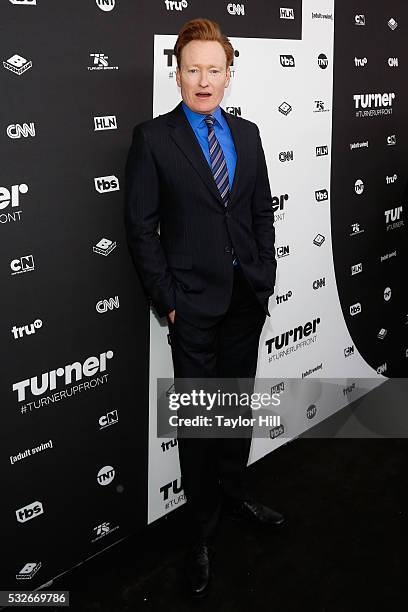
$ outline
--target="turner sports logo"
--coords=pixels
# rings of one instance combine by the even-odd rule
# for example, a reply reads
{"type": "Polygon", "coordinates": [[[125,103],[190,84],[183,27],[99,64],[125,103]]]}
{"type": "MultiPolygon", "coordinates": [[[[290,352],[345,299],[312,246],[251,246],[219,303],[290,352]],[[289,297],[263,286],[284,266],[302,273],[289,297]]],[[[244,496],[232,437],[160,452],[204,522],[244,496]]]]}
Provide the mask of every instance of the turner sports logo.
{"type": "Polygon", "coordinates": [[[391,115],[393,110],[392,107],[396,95],[393,91],[388,93],[372,93],[354,94],[353,97],[355,108],[355,116],[359,118],[383,115],[391,115]]]}
{"type": "Polygon", "coordinates": [[[315,342],[317,337],[317,329],[320,322],[320,316],[311,321],[301,324],[274,337],[265,341],[270,362],[284,357],[315,342]],[[273,355],[273,351],[279,351],[273,355]]]}
{"type": "Polygon", "coordinates": [[[90,356],[82,362],[77,361],[41,374],[40,376],[34,376],[12,384],[12,391],[17,393],[17,402],[26,402],[28,395],[35,397],[43,396],[48,392],[53,392],[59,387],[63,387],[63,389],[42,398],[37,401],[29,401],[21,406],[21,412],[24,413],[34,408],[38,409],[42,406],[59,401],[64,398],[69,397],[85,390],[88,390],[106,382],[109,373],[93,378],[95,375],[106,371],[108,360],[112,359],[114,354],[111,350],[99,353],[99,356],[90,356]],[[68,389],[66,387],[74,383],[80,383],[68,389]],[[92,380],[81,382],[84,377],[92,380]]]}

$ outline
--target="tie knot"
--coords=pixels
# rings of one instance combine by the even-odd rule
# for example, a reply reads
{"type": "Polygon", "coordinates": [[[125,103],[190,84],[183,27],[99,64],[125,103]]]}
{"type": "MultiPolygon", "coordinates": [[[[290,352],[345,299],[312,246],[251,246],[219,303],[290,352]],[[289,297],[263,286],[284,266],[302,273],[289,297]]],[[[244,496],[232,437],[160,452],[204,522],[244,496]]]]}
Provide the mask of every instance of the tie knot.
{"type": "Polygon", "coordinates": [[[205,121],[207,125],[208,128],[212,127],[214,123],[215,117],[210,114],[205,116],[205,121]]]}

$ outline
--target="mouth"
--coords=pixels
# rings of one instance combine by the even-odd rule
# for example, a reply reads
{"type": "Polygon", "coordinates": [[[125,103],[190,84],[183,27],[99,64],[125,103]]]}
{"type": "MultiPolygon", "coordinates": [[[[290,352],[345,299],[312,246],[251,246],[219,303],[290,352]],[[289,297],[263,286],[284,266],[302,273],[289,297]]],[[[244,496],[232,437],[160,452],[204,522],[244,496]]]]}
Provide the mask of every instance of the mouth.
{"type": "Polygon", "coordinates": [[[206,99],[210,98],[212,94],[211,93],[203,92],[199,92],[194,95],[200,99],[206,99]]]}

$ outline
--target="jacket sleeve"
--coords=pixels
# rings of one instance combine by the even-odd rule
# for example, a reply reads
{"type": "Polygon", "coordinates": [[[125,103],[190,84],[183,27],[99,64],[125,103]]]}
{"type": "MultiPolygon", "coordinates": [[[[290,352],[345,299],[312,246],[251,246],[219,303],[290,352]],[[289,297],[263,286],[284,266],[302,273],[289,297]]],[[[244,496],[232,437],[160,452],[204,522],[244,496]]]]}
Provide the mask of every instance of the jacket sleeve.
{"type": "Polygon", "coordinates": [[[125,224],[128,244],[134,264],[146,292],[153,303],[159,316],[163,317],[175,308],[175,301],[174,282],[169,269],[158,231],[160,200],[159,178],[155,162],[150,147],[140,126],[135,126],[133,133],[133,138],[127,159],[125,173],[125,224]]]}
{"type": "Polygon", "coordinates": [[[275,254],[275,242],[274,211],[272,207],[272,199],[265,157],[260,136],[258,127],[256,125],[257,135],[257,173],[254,191],[252,198],[252,209],[253,231],[258,247],[260,259],[264,264],[267,271],[267,275],[272,289],[274,288],[276,276],[276,270],[277,264],[275,254]]]}

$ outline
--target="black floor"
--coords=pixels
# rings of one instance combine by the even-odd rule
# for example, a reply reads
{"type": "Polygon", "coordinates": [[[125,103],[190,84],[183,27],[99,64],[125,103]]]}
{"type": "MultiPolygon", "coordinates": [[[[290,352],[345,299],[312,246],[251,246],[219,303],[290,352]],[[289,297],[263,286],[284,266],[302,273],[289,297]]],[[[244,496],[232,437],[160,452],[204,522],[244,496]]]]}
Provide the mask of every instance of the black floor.
{"type": "Polygon", "coordinates": [[[282,447],[250,467],[252,485],[259,500],[284,513],[288,522],[280,531],[270,531],[223,522],[219,530],[215,552],[213,589],[206,600],[192,602],[185,594],[182,570],[184,549],[181,545],[185,507],[181,508],[147,528],[143,533],[129,538],[53,583],[52,588],[71,590],[71,611],[128,612],[132,610],[188,611],[192,609],[230,612],[255,610],[333,612],[387,610],[407,610],[407,475],[408,469],[407,444],[404,439],[333,439],[299,438],[282,447]]]}

